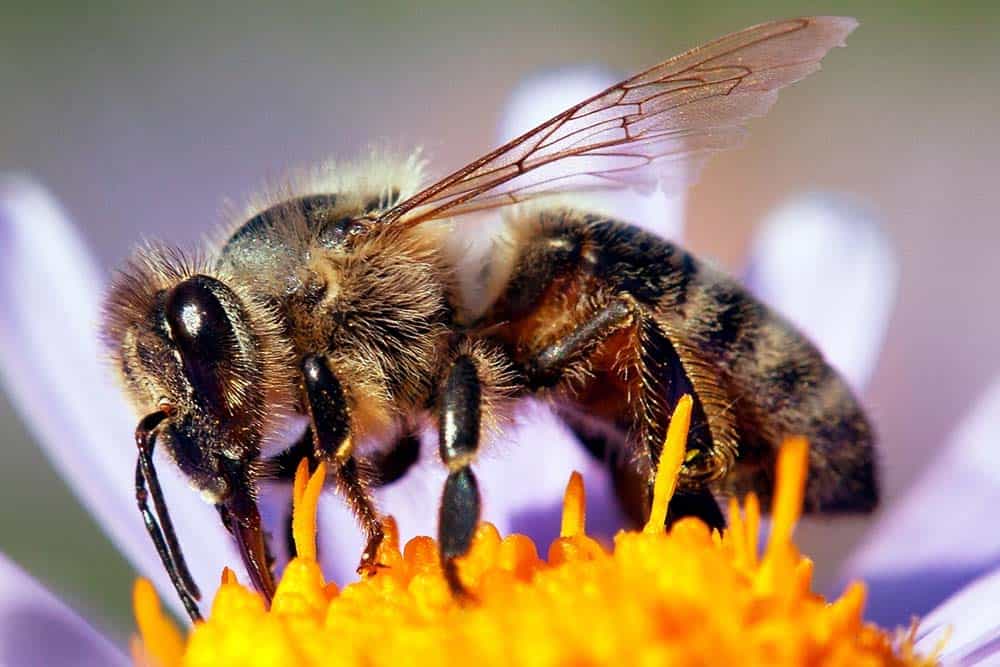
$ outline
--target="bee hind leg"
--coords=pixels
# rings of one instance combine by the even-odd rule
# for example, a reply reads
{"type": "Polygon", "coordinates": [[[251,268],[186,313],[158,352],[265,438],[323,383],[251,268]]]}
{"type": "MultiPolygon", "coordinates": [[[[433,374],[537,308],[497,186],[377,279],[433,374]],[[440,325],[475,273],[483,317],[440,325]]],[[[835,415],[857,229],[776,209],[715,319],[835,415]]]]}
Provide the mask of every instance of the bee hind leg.
{"type": "MultiPolygon", "coordinates": [[[[570,429],[576,439],[593,457],[607,466],[619,504],[633,527],[641,527],[648,518],[651,504],[651,486],[648,481],[648,474],[641,465],[633,461],[623,445],[613,442],[606,435],[592,432],[571,415],[560,409],[560,416],[570,429]]],[[[693,516],[701,520],[711,528],[721,531],[726,528],[726,520],[714,495],[707,489],[677,489],[670,502],[665,523],[666,530],[683,517],[693,516]]]]}
{"type": "MultiPolygon", "coordinates": [[[[715,451],[705,411],[673,345],[655,321],[629,295],[621,294],[609,302],[560,340],[540,350],[527,365],[528,384],[538,387],[555,386],[601,349],[601,345],[620,332],[629,332],[616,343],[622,346],[620,357],[631,359],[627,373],[636,380],[635,391],[620,399],[629,405],[621,417],[632,424],[619,425],[624,433],[632,430],[639,452],[621,444],[607,442],[606,436],[590,434],[564,412],[563,417],[574,431],[581,444],[607,462],[615,480],[616,492],[625,510],[638,525],[644,522],[651,506],[653,479],[666,429],[666,418],[682,394],[690,394],[695,399],[687,446],[710,458],[715,451]]],[[[679,488],[668,509],[667,527],[684,516],[694,516],[720,531],[725,528],[725,519],[712,493],[707,487],[684,486],[679,488]]]]}
{"type": "Polygon", "coordinates": [[[723,532],[726,527],[726,519],[717,500],[712,492],[706,488],[686,490],[678,490],[670,500],[665,526],[668,529],[679,520],[686,517],[693,517],[699,519],[710,528],[723,532]]]}

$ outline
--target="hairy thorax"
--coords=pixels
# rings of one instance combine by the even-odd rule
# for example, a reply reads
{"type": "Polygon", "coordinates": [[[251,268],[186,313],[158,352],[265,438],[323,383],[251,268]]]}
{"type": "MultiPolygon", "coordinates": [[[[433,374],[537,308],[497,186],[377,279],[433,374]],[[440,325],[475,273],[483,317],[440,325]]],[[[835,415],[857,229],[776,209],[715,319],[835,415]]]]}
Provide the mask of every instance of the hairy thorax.
{"type": "Polygon", "coordinates": [[[242,280],[256,284],[281,311],[290,343],[297,360],[313,354],[324,356],[344,387],[352,415],[352,431],[359,440],[392,429],[402,417],[424,407],[429,400],[448,339],[451,316],[451,271],[439,254],[436,238],[425,230],[331,235],[330,230],[320,229],[300,240],[296,261],[276,262],[286,270],[270,274],[265,281],[260,275],[244,275],[242,280]]]}

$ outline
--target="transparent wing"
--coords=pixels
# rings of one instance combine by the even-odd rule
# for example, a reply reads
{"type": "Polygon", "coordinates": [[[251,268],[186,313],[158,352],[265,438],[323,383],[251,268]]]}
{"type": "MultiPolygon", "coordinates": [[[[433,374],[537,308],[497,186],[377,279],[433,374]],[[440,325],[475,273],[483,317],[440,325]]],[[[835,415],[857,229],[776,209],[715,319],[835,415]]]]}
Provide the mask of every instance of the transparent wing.
{"type": "Polygon", "coordinates": [[[660,184],[666,192],[680,190],[695,180],[702,163],[712,153],[736,145],[744,134],[743,123],[750,118],[765,114],[775,100],[779,89],[801,79],[819,68],[819,61],[833,46],[838,46],[857,25],[856,19],[839,17],[813,17],[767,23],[745,29],[669,59],[578,104],[448,176],[382,214],[378,222],[414,224],[432,219],[522,202],[535,197],[570,191],[576,192],[660,184]]]}

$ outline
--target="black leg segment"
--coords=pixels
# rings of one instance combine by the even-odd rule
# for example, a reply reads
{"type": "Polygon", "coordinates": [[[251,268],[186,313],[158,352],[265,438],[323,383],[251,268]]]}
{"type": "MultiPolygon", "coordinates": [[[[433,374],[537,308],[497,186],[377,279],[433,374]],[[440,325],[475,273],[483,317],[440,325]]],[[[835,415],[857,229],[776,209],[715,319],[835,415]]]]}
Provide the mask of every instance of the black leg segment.
{"type": "MultiPolygon", "coordinates": [[[[358,569],[371,572],[375,568],[374,555],[383,537],[382,525],[374,505],[369,499],[367,488],[387,485],[400,479],[418,460],[420,451],[420,441],[417,435],[411,433],[401,437],[389,450],[363,458],[353,457],[341,464],[333,461],[331,476],[339,491],[347,500],[366,533],[368,541],[358,569]]],[[[267,460],[274,479],[291,482],[302,458],[308,459],[312,469],[319,462],[314,450],[314,439],[311,426],[294,446],[267,460]]],[[[297,555],[292,532],[290,505],[287,516],[283,524],[283,538],[290,556],[297,555]]]]}
{"type": "Polygon", "coordinates": [[[323,358],[316,355],[309,355],[303,360],[302,367],[309,408],[316,453],[323,458],[333,457],[349,435],[350,419],[346,400],[341,385],[323,358]]]}
{"type": "Polygon", "coordinates": [[[455,361],[444,387],[440,407],[440,456],[452,471],[460,465],[462,460],[475,453],[478,447],[480,420],[481,389],[475,365],[470,357],[463,355],[455,361]]]}
{"type": "Polygon", "coordinates": [[[454,560],[468,552],[477,527],[481,506],[478,484],[470,467],[464,467],[454,472],[450,473],[445,483],[439,514],[439,542],[445,577],[454,593],[462,595],[464,590],[458,576],[454,560]]]}
{"type": "Polygon", "coordinates": [[[357,461],[353,455],[350,439],[350,416],[345,396],[340,383],[324,358],[317,355],[308,355],[303,361],[302,367],[310,417],[314,458],[330,461],[332,476],[338,489],[350,506],[367,537],[365,549],[361,557],[358,572],[372,573],[377,569],[376,560],[377,550],[384,537],[382,524],[369,490],[370,483],[360,473],[357,461]]]}
{"type": "Polygon", "coordinates": [[[668,530],[677,521],[685,517],[691,516],[699,519],[711,528],[722,532],[726,527],[726,520],[717,501],[714,496],[708,489],[703,489],[678,490],[671,499],[668,508],[665,526],[668,530]]]}
{"type": "MultiPolygon", "coordinates": [[[[367,482],[374,487],[387,486],[399,480],[418,462],[421,451],[420,437],[414,433],[407,432],[386,449],[373,452],[364,456],[355,457],[358,461],[358,468],[366,473],[369,478],[367,482]]],[[[267,459],[270,478],[289,482],[293,481],[298,466],[303,458],[309,459],[311,467],[315,467],[318,460],[314,451],[314,439],[311,426],[296,443],[286,450],[267,459]]]]}
{"type": "Polygon", "coordinates": [[[450,472],[445,484],[440,505],[438,536],[444,573],[451,589],[457,596],[466,594],[457,575],[454,559],[465,554],[470,546],[478,523],[481,505],[477,481],[470,467],[479,446],[482,390],[475,364],[469,356],[463,355],[456,359],[445,382],[439,404],[439,453],[450,472]]]}
{"type": "Polygon", "coordinates": [[[370,481],[372,485],[379,487],[390,485],[402,478],[419,460],[421,448],[420,437],[415,433],[405,433],[392,446],[383,451],[377,451],[360,458],[359,467],[370,472],[372,477],[370,481]]]}

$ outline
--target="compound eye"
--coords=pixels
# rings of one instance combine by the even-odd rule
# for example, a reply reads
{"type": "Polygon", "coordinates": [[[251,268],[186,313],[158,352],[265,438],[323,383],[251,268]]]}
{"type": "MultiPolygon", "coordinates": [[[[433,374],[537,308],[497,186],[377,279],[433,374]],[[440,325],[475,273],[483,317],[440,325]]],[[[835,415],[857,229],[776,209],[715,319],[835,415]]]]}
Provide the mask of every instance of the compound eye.
{"type": "Polygon", "coordinates": [[[237,308],[232,292],[221,282],[207,276],[196,275],[177,285],[170,294],[165,305],[165,317],[173,340],[181,355],[184,371],[198,400],[221,412],[227,412],[225,399],[227,372],[234,366],[239,347],[232,320],[223,301],[229,301],[231,310],[237,308]]]}

